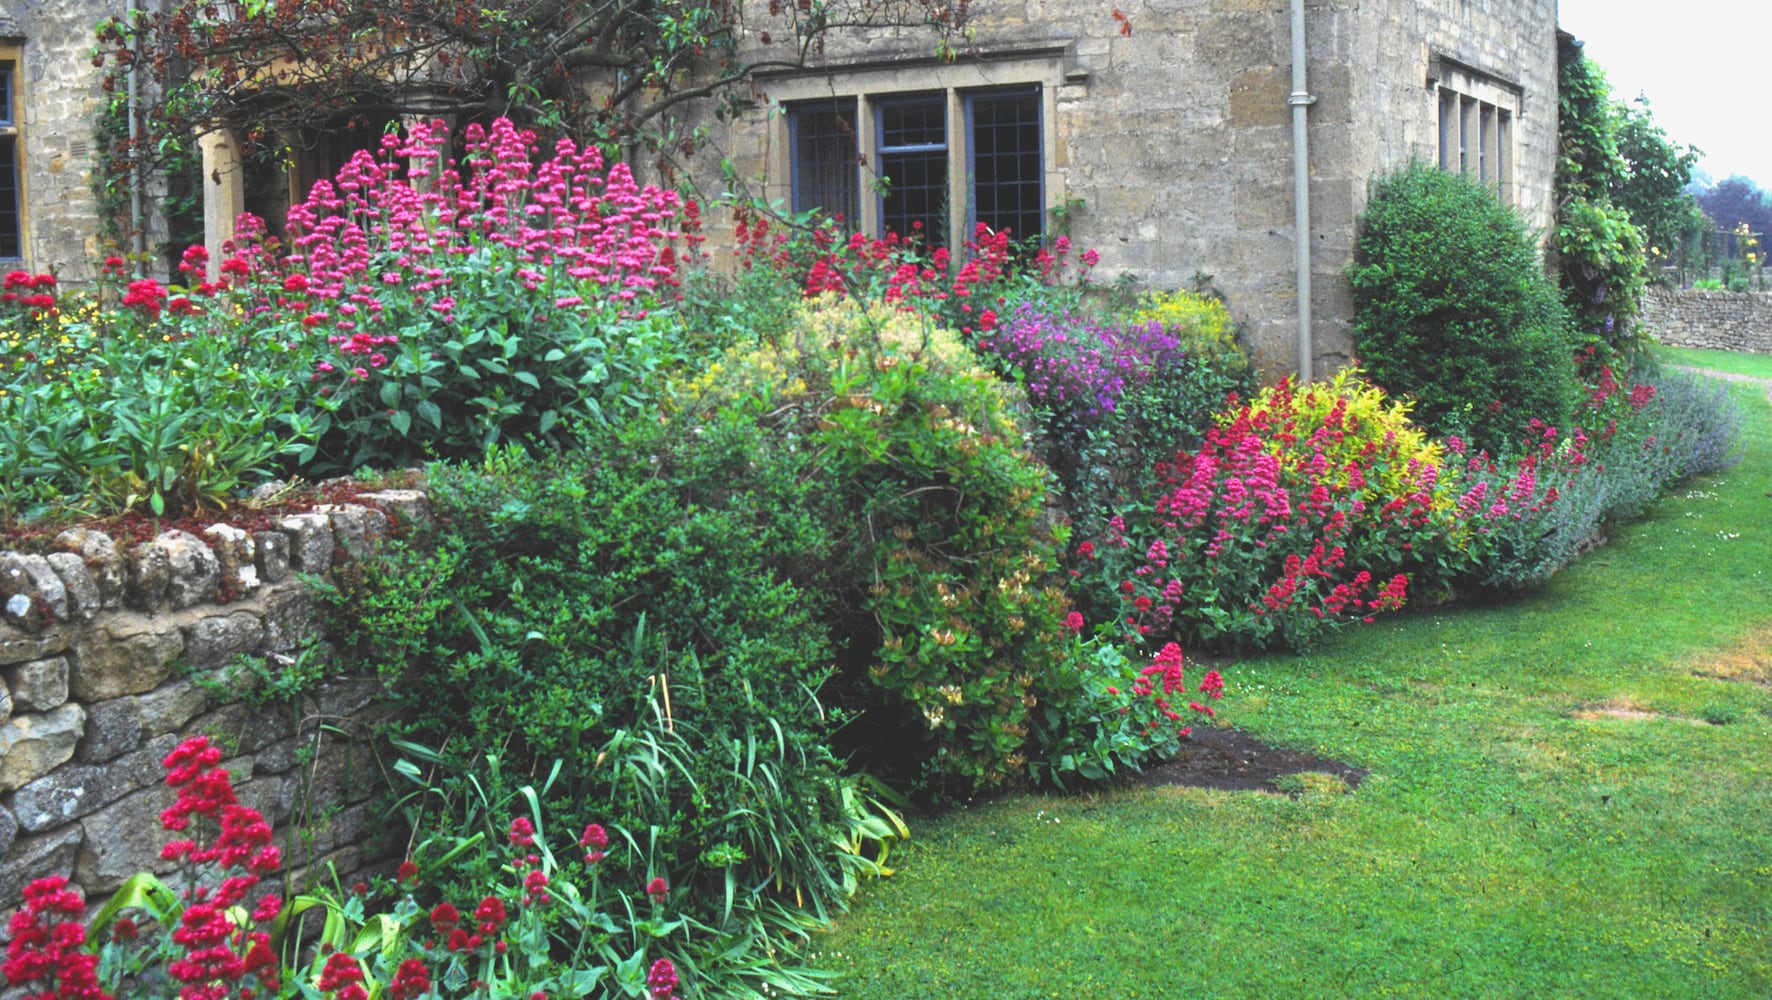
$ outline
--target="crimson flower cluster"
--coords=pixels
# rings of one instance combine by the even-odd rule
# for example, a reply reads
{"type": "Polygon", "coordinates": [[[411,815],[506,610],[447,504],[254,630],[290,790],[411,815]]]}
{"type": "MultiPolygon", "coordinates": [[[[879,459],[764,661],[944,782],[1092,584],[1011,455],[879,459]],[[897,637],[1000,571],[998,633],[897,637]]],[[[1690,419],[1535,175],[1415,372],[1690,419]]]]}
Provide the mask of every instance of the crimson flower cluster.
{"type": "Polygon", "coordinates": [[[379,326],[390,304],[403,301],[420,314],[451,320],[457,304],[452,292],[460,264],[480,246],[499,248],[526,289],[557,285],[575,291],[552,298],[556,310],[604,301],[627,302],[678,286],[678,266],[701,240],[699,207],[670,189],[639,185],[624,162],[606,167],[598,149],[561,139],[545,160],[535,135],[499,118],[489,128],[473,123],[462,134],[467,154],[460,160],[445,158],[452,136],[442,121],[415,125],[405,137],[388,135],[377,154],[360,151],[330,180],[322,180],[288,215],[291,257],[274,264],[265,250],[262,221],[243,216],[236,228],[241,257],[260,275],[261,309],[295,319],[309,329],[323,330],[342,354],[363,360],[346,368],[382,368],[399,334],[379,326]]]}
{"type": "Polygon", "coordinates": [[[1157,489],[1148,506],[1110,520],[1105,536],[1090,545],[1089,561],[1098,553],[1120,596],[1122,633],[1135,643],[1171,635],[1211,642],[1233,641],[1258,645],[1306,646],[1321,630],[1343,620],[1366,620],[1403,606],[1411,586],[1406,568],[1424,562],[1422,547],[1443,547],[1452,513],[1438,508],[1440,466],[1407,454],[1394,433],[1377,434],[1353,427],[1346,407],[1338,402],[1320,410],[1283,384],[1264,405],[1247,404],[1209,432],[1200,448],[1155,466],[1157,489]]]}
{"type": "Polygon", "coordinates": [[[40,318],[53,312],[56,307],[55,289],[57,281],[53,274],[45,273],[33,275],[23,270],[14,270],[7,273],[0,285],[0,304],[12,304],[30,310],[32,318],[40,318]]]}
{"type": "Polygon", "coordinates": [[[195,824],[210,840],[183,839],[170,841],[162,848],[162,858],[181,862],[192,872],[185,907],[171,938],[185,953],[167,964],[168,974],[181,983],[180,1000],[218,1000],[276,995],[280,968],[265,927],[280,914],[283,899],[273,891],[263,894],[248,915],[256,930],[237,925],[234,912],[269,873],[281,866],[281,851],[272,841],[272,829],[258,810],[238,803],[228,771],[218,767],[222,752],[202,736],[187,739],[165,758],[166,784],[178,791],[174,804],[160,814],[163,829],[184,832],[195,824]]]}
{"type": "MultiPolygon", "coordinates": [[[[161,825],[168,831],[194,830],[200,837],[169,841],[161,855],[186,867],[185,906],[169,936],[179,955],[166,963],[166,973],[179,985],[179,1000],[265,1000],[278,994],[280,965],[265,927],[281,913],[282,898],[272,891],[262,895],[240,923],[242,908],[264,877],[281,866],[281,854],[261,813],[238,802],[228,772],[219,767],[222,751],[202,736],[186,739],[163,760],[166,784],[176,790],[175,803],[161,813],[161,825]]],[[[32,1000],[110,1000],[95,980],[96,957],[81,951],[87,933],[80,920],[84,904],[62,875],[37,880],[25,890],[26,908],[13,918],[5,974],[11,985],[42,985],[32,1000]]],[[[113,925],[113,940],[126,945],[139,939],[134,923],[124,918],[113,925]]]]}
{"type": "Polygon", "coordinates": [[[10,941],[7,948],[7,958],[0,970],[10,986],[28,988],[22,1000],[113,1000],[112,995],[100,988],[96,979],[97,957],[85,951],[86,929],[82,921],[84,902],[78,891],[68,888],[67,877],[55,875],[33,881],[23,891],[25,906],[9,920],[10,941]]]}
{"type": "Polygon", "coordinates": [[[609,845],[609,837],[604,827],[599,824],[593,823],[587,825],[578,842],[580,847],[585,848],[584,863],[589,867],[602,861],[606,856],[606,849],[609,845]]]}
{"type": "Polygon", "coordinates": [[[346,952],[334,952],[328,956],[316,985],[321,992],[338,1000],[368,1000],[368,992],[364,985],[364,976],[359,961],[346,952]]]}
{"type": "MultiPolygon", "coordinates": [[[[1176,709],[1173,700],[1186,696],[1187,688],[1184,674],[1185,657],[1180,646],[1172,642],[1165,645],[1140,672],[1131,692],[1134,697],[1146,699],[1156,715],[1169,723],[1180,724],[1185,717],[1176,709]]],[[[1221,699],[1225,687],[1217,670],[1210,670],[1203,677],[1197,690],[1211,700],[1221,699]]],[[[1196,715],[1212,719],[1216,712],[1210,705],[1191,700],[1188,706],[1196,715]]],[[[1154,717],[1147,720],[1144,727],[1147,734],[1156,730],[1162,724],[1154,717]]],[[[1175,734],[1183,739],[1191,734],[1191,726],[1179,725],[1175,734]]],[[[1118,689],[1110,688],[1110,693],[1118,695],[1118,689]]],[[[1122,714],[1129,712],[1130,708],[1122,708],[1122,714]]]]}
{"type": "MultiPolygon", "coordinates": [[[[748,270],[761,266],[794,278],[805,296],[877,294],[886,302],[907,310],[926,310],[965,334],[984,334],[997,328],[1002,319],[998,311],[1009,301],[997,288],[1018,272],[1011,233],[980,223],[962,249],[959,267],[954,269],[954,254],[944,247],[929,248],[920,231],[871,239],[858,232],[845,236],[833,225],[812,229],[807,241],[797,241],[793,233],[771,225],[767,218],[741,218],[735,228],[741,267],[748,270]]],[[[1025,272],[1043,285],[1061,281],[1071,243],[1061,235],[1049,249],[1036,250],[1025,272]]],[[[1083,280],[1100,257],[1088,250],[1078,280],[1083,280]]]]}
{"type": "Polygon", "coordinates": [[[660,958],[651,965],[646,981],[651,1000],[680,1000],[676,992],[680,984],[678,974],[674,965],[669,959],[660,958]]]}

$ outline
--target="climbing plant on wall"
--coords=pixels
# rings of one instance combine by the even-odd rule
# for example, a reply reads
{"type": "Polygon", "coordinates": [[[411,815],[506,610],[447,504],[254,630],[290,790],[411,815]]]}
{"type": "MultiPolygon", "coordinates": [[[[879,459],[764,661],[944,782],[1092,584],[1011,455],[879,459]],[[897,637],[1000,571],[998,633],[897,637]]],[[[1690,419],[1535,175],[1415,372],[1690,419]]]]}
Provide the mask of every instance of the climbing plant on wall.
{"type": "Polygon", "coordinates": [[[1557,213],[1555,242],[1562,295],[1580,335],[1589,343],[1627,352],[1636,347],[1636,320],[1646,279],[1644,234],[1612,195],[1629,177],[1627,164],[1619,149],[1618,119],[1603,72],[1584,57],[1580,43],[1566,37],[1559,46],[1559,152],[1556,175],[1557,213]]]}
{"type": "Polygon", "coordinates": [[[525,127],[600,145],[606,154],[621,149],[663,153],[692,151],[696,138],[672,120],[688,101],[708,101],[724,116],[753,101],[756,74],[803,69],[833,29],[912,27],[927,32],[933,53],[952,54],[964,43],[969,0],[777,0],[743,7],[733,0],[280,0],[172,0],[98,25],[94,63],[113,70],[106,87],[119,87],[126,72],[137,72],[141,99],[138,138],[117,144],[116,153],[140,165],[161,166],[161,138],[230,130],[245,156],[311,143],[348,123],[379,132],[383,123],[416,117],[483,121],[505,116],[525,127]]]}

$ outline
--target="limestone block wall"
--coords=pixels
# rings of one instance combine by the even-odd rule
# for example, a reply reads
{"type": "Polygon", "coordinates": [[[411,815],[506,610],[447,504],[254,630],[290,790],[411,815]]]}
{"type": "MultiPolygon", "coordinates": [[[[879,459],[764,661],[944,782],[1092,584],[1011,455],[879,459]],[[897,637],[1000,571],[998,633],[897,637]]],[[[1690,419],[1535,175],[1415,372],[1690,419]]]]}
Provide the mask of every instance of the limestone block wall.
{"type": "Polygon", "coordinates": [[[1554,178],[1557,149],[1557,12],[1555,0],[1382,0],[1352,4],[1354,27],[1347,38],[1338,34],[1332,44],[1342,47],[1341,63],[1349,69],[1353,111],[1348,133],[1349,150],[1338,156],[1328,149],[1314,171],[1325,174],[1319,185],[1331,191],[1312,207],[1315,240],[1314,270],[1325,314],[1317,323],[1332,342],[1347,342],[1352,307],[1351,288],[1344,273],[1353,260],[1354,219],[1364,210],[1371,180],[1393,172],[1414,160],[1432,164],[1439,159],[1439,105],[1433,79],[1449,63],[1517,95],[1518,112],[1513,121],[1512,183],[1500,194],[1542,238],[1554,225],[1554,178]]]}
{"type": "Polygon", "coordinates": [[[77,283],[93,279],[100,219],[90,183],[98,161],[93,140],[95,111],[103,105],[98,75],[90,63],[89,53],[95,43],[94,26],[103,18],[121,16],[122,5],[114,0],[0,0],[0,22],[8,22],[7,32],[18,41],[19,132],[21,137],[21,188],[24,265],[34,271],[53,271],[65,281],[77,283]]]}
{"type": "Polygon", "coordinates": [[[17,906],[25,883],[56,871],[70,874],[91,900],[103,898],[137,870],[165,871],[159,813],[172,802],[160,760],[185,737],[203,734],[223,745],[240,800],[263,811],[285,845],[287,874],[298,881],[329,861],[348,877],[381,859],[368,837],[371,797],[381,787],[370,733],[387,715],[373,678],[342,678],[325,683],[298,698],[257,708],[215,685],[223,667],[242,654],[266,656],[268,665],[288,664],[297,649],[325,641],[315,607],[297,573],[325,573],[340,559],[372,558],[376,541],[395,523],[428,525],[425,497],[412,491],[389,491],[280,518],[262,531],[215,525],[199,535],[171,529],[131,546],[93,529],[74,528],[57,535],[46,552],[0,552],[0,861],[0,910],[17,906]],[[298,817],[306,822],[303,839],[289,838],[298,817]]]}
{"type": "MultiPolygon", "coordinates": [[[[1096,279],[1107,284],[1128,273],[1152,289],[1189,287],[1197,273],[1212,275],[1265,371],[1277,374],[1294,368],[1296,324],[1292,175],[1289,0],[1130,0],[1112,5],[1127,16],[1124,25],[1103,5],[1067,0],[975,0],[971,7],[972,46],[951,64],[933,57],[933,36],[915,29],[878,30],[831,37],[815,72],[762,81],[765,98],[870,74],[870,92],[975,86],[1025,70],[1048,92],[1046,208],[1067,207],[1073,243],[1102,253],[1096,279]]],[[[1432,60],[1447,57],[1517,85],[1525,96],[1517,129],[1516,200],[1535,225],[1548,225],[1555,151],[1555,0],[1308,0],[1310,124],[1315,369],[1325,373],[1349,359],[1352,303],[1345,270],[1352,258],[1355,221],[1371,178],[1416,158],[1432,160],[1437,149],[1437,96],[1429,81],[1432,60]]],[[[754,112],[729,122],[699,120],[707,140],[691,175],[717,178],[726,160],[757,194],[785,204],[790,184],[781,167],[788,135],[779,108],[764,100],[754,112]]],[[[744,58],[767,57],[760,0],[748,8],[744,58]]],[[[728,233],[712,218],[713,247],[728,233]]]]}
{"type": "Polygon", "coordinates": [[[1644,328],[1661,343],[1684,347],[1764,353],[1772,353],[1772,293],[1678,289],[1652,285],[1645,294],[1642,321],[1644,328]]]}

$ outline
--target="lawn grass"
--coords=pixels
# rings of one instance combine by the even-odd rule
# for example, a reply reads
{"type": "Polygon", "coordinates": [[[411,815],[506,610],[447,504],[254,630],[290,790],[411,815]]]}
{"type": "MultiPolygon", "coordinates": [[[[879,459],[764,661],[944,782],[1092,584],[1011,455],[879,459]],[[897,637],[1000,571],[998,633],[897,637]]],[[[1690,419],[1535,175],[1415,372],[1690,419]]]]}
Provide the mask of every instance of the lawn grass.
{"type": "Polygon", "coordinates": [[[1229,666],[1222,721],[1276,744],[1304,748],[1372,771],[1356,792],[1311,779],[1300,798],[1176,788],[1138,788],[1075,798],[1017,797],[921,821],[894,877],[874,886],[820,946],[846,1000],[1224,997],[1765,997],[1772,993],[1772,496],[1772,409],[1756,386],[1734,389],[1746,419],[1746,457],[1735,471],[1674,490],[1644,520],[1613,530],[1611,542],[1537,591],[1505,602],[1416,613],[1343,634],[1311,655],[1262,657],[1229,666]]]}
{"type": "Polygon", "coordinates": [[[1653,349],[1654,355],[1665,363],[1700,368],[1772,380],[1772,354],[1759,354],[1656,345],[1653,349]]]}

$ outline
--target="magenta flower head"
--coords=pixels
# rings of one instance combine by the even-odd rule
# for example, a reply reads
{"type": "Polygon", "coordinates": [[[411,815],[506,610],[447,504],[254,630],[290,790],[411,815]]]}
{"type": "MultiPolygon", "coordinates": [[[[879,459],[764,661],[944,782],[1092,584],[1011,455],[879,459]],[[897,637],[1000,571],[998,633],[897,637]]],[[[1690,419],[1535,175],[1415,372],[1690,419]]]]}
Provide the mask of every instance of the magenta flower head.
{"type": "Polygon", "coordinates": [[[606,857],[605,849],[610,842],[607,832],[601,825],[593,823],[587,825],[579,841],[579,845],[585,849],[584,862],[588,865],[596,864],[606,857]]]}
{"type": "Polygon", "coordinates": [[[492,896],[483,897],[474,914],[479,932],[485,935],[496,934],[506,921],[507,912],[501,900],[492,896]]]}
{"type": "Polygon", "coordinates": [[[533,846],[535,829],[532,821],[525,817],[518,816],[511,820],[508,836],[512,846],[533,846]]]}
{"type": "Polygon", "coordinates": [[[1224,686],[1222,678],[1217,670],[1209,670],[1203,678],[1197,690],[1208,695],[1212,699],[1217,699],[1222,697],[1224,686]]]}
{"type": "Polygon", "coordinates": [[[661,958],[652,965],[647,977],[647,988],[653,1000],[676,1000],[676,991],[680,984],[679,977],[674,965],[669,959],[661,958]]]}
{"type": "Polygon", "coordinates": [[[668,895],[668,886],[665,879],[661,877],[655,877],[646,885],[646,893],[657,903],[663,903],[668,895]]]}

